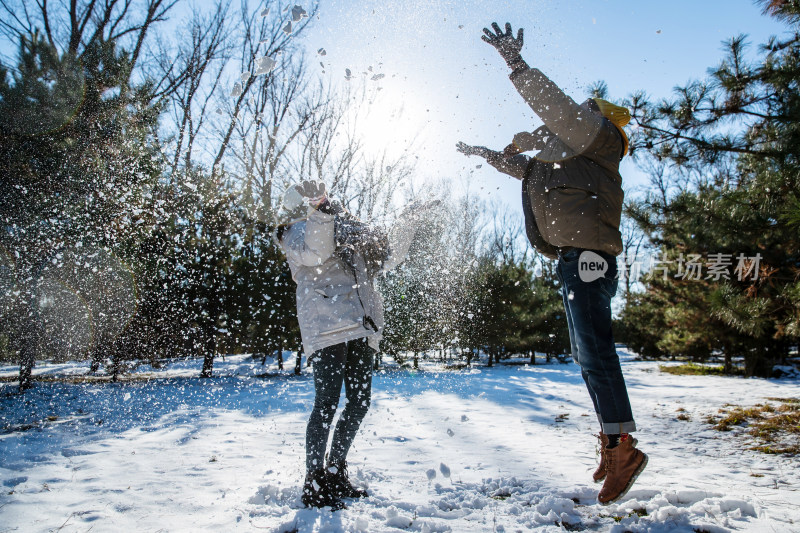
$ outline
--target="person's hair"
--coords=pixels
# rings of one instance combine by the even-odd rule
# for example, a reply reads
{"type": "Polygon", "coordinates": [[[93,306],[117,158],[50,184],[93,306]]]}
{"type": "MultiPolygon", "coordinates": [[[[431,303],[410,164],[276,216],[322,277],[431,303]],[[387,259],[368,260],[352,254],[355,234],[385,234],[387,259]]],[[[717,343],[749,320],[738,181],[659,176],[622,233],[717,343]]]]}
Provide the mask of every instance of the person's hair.
{"type": "Polygon", "coordinates": [[[283,237],[284,232],[288,229],[288,225],[286,224],[281,224],[276,227],[276,234],[278,241],[281,241],[283,237]]]}

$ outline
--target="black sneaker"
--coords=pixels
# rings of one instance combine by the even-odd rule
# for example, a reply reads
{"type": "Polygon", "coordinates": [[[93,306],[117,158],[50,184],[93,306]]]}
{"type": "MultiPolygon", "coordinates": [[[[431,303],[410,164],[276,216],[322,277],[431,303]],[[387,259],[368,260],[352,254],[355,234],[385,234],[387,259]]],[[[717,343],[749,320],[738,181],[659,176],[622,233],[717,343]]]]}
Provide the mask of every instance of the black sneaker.
{"type": "Polygon", "coordinates": [[[339,498],[365,498],[369,496],[365,490],[354,487],[349,480],[347,472],[347,462],[340,463],[329,463],[327,469],[332,493],[339,498]]]}
{"type": "Polygon", "coordinates": [[[342,502],[341,497],[336,496],[331,488],[330,477],[324,469],[318,469],[308,474],[303,488],[301,500],[305,507],[313,507],[317,508],[330,507],[332,511],[336,511],[345,508],[344,502],[342,502]]]}

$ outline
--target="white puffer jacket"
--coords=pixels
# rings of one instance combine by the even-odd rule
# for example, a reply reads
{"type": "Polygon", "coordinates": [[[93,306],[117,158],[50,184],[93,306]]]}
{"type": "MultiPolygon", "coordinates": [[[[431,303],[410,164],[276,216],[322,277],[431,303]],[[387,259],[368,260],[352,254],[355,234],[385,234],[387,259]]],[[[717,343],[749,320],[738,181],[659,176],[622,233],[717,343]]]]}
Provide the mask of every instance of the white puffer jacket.
{"type": "Polygon", "coordinates": [[[369,279],[363,258],[356,254],[353,267],[344,262],[335,252],[334,225],[334,216],[314,210],[306,220],[297,221],[285,230],[279,243],[287,257],[293,278],[297,285],[297,312],[304,350],[309,357],[315,352],[325,347],[360,338],[367,338],[370,346],[377,350],[384,326],[383,299],[375,287],[375,279],[369,279]]]}

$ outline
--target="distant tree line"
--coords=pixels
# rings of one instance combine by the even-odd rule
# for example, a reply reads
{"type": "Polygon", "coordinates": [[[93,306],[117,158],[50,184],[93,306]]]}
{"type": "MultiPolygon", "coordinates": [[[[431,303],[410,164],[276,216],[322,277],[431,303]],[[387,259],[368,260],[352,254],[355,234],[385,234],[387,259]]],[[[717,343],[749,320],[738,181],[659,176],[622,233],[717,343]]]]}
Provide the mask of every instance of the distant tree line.
{"type": "Polygon", "coordinates": [[[488,365],[511,356],[525,356],[534,365],[536,352],[549,360],[569,352],[567,325],[553,264],[544,261],[529,249],[521,236],[521,226],[467,194],[457,203],[448,207],[449,212],[432,219],[412,247],[407,261],[384,278],[382,286],[386,297],[387,321],[383,349],[403,362],[407,356],[415,369],[421,355],[438,356],[445,361],[455,358],[459,364],[470,365],[478,356],[487,358],[488,365]],[[484,226],[478,223],[488,210],[495,214],[484,226]]]}

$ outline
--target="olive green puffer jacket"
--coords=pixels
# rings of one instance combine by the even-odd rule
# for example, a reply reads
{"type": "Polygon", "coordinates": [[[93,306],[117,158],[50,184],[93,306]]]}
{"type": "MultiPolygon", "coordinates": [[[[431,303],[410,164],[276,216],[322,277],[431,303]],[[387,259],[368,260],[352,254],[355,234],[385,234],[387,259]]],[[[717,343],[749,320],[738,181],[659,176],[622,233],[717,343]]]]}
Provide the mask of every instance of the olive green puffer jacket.
{"type": "Polygon", "coordinates": [[[619,164],[624,154],[623,134],[607,119],[574,101],[536,68],[521,68],[511,74],[511,79],[521,96],[544,122],[544,126],[531,133],[517,134],[514,142],[528,150],[540,150],[536,156],[530,157],[521,154],[507,159],[489,161],[495,168],[523,181],[523,206],[526,222],[526,230],[531,244],[547,257],[555,258],[559,248],[574,247],[602,251],[616,256],[623,250],[619,228],[623,201],[619,164]]]}

